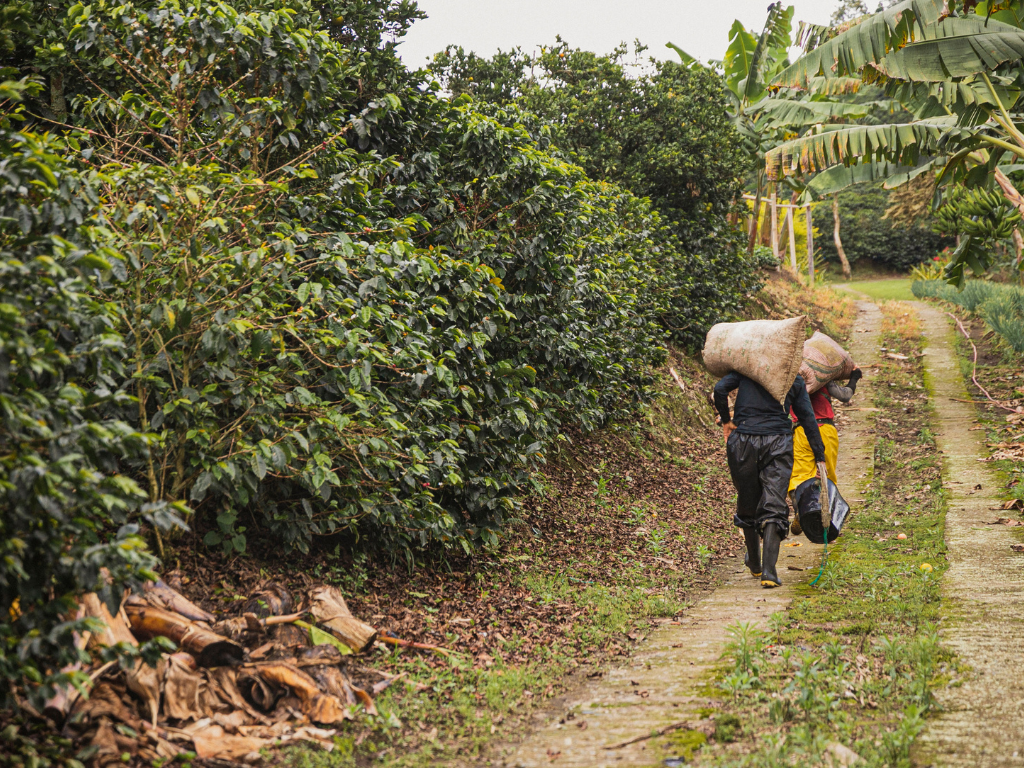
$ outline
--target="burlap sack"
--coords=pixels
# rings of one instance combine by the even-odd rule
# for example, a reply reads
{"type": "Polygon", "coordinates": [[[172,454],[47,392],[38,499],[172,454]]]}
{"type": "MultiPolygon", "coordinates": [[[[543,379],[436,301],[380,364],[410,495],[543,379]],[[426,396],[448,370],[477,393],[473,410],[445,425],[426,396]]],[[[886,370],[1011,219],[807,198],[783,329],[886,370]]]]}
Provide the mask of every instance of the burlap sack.
{"type": "Polygon", "coordinates": [[[800,373],[804,379],[808,393],[813,393],[833,380],[848,378],[856,367],[855,363],[849,353],[836,342],[823,333],[817,331],[803,343],[803,361],[800,367],[800,373]]]}
{"type": "Polygon", "coordinates": [[[800,369],[805,335],[806,317],[800,316],[780,321],[764,320],[717,324],[709,330],[703,351],[704,364],[710,373],[720,377],[734,370],[758,383],[782,404],[800,369]]]}

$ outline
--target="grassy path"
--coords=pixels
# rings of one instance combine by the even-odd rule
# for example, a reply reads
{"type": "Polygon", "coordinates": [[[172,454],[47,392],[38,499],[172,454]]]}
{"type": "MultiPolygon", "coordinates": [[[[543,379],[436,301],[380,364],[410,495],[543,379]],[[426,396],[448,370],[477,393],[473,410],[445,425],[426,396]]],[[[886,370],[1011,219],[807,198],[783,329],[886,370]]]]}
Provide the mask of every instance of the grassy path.
{"type": "MultiPolygon", "coordinates": [[[[519,744],[510,744],[492,754],[494,764],[526,767],[554,765],[584,768],[659,764],[666,757],[689,753],[717,731],[720,741],[730,737],[720,729],[735,727],[730,719],[708,720],[708,714],[720,708],[720,692],[709,683],[719,669],[721,656],[730,639],[729,628],[739,622],[762,629],[768,628],[771,616],[786,609],[798,592],[817,574],[822,549],[801,537],[787,541],[780,557],[780,572],[785,583],[781,589],[765,590],[744,570],[741,553],[720,571],[721,585],[676,623],[665,624],[653,633],[625,665],[614,668],[555,702],[540,718],[539,727],[519,744]],[[644,740],[613,749],[606,748],[681,723],[686,725],[662,737],[644,740]]],[[[844,456],[839,468],[841,485],[853,499],[869,473],[873,452],[869,421],[870,409],[851,408],[841,421],[844,456]]],[[[863,367],[871,364],[877,354],[881,315],[875,304],[860,301],[857,328],[849,348],[863,367]]],[[[859,401],[870,403],[872,383],[868,378],[858,392],[859,401]]],[[[731,514],[731,500],[722,499],[722,514],[731,514]]]]}
{"type": "Polygon", "coordinates": [[[911,278],[888,278],[890,279],[864,280],[832,284],[833,288],[848,291],[880,301],[914,301],[915,298],[910,287],[912,282],[911,278]]]}
{"type": "Polygon", "coordinates": [[[954,616],[942,633],[944,644],[958,654],[963,663],[971,667],[960,684],[936,692],[945,711],[931,723],[923,738],[918,763],[948,766],[1024,766],[1024,689],[1019,681],[1020,645],[1024,629],[1024,559],[1010,548],[1019,542],[1011,527],[990,524],[1000,516],[1001,482],[990,465],[980,460],[989,456],[984,445],[984,431],[976,428],[977,413],[970,403],[953,347],[952,330],[947,317],[937,308],[922,304],[918,306],[928,344],[925,359],[937,410],[937,444],[944,454],[946,485],[951,498],[946,520],[949,568],[943,581],[944,595],[953,606],[954,616]]]}

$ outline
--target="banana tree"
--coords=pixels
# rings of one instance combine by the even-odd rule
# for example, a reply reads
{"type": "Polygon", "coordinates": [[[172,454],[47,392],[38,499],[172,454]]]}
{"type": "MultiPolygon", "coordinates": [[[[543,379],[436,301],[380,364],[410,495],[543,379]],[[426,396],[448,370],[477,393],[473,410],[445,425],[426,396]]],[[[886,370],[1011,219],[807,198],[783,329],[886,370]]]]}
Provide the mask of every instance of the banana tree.
{"type": "MultiPolygon", "coordinates": [[[[1002,1],[998,7],[967,4],[953,7],[944,0],[906,0],[842,30],[814,29],[807,36],[807,53],[773,77],[771,88],[783,104],[823,79],[858,78],[864,83],[877,85],[914,115],[910,122],[875,126],[826,126],[773,148],[766,154],[766,174],[772,181],[791,176],[817,174],[808,186],[825,195],[852,183],[881,179],[890,188],[928,170],[939,170],[939,182],[997,187],[1008,201],[1024,213],[1024,200],[1002,170],[1006,163],[1024,158],[1024,136],[1018,111],[1024,80],[1024,31],[1020,20],[1021,0],[1002,1]]],[[[946,271],[949,282],[962,285],[966,265],[979,274],[990,265],[983,232],[964,235],[946,271]]]]}
{"type": "MultiPolygon", "coordinates": [[[[846,77],[840,78],[812,77],[803,91],[772,95],[768,85],[790,67],[789,51],[793,44],[793,7],[777,2],[769,6],[767,19],[760,36],[748,31],[738,19],[730,30],[729,45],[722,60],[709,62],[709,67],[722,75],[727,97],[731,103],[731,114],[743,148],[750,157],[755,168],[754,214],[750,223],[748,251],[752,252],[758,237],[758,215],[766,185],[766,158],[769,152],[796,133],[809,127],[865,117],[876,102],[852,103],[847,99],[863,85],[860,78],[846,77]]],[[[705,66],[672,43],[668,43],[687,67],[705,66]]],[[[803,193],[803,184],[798,184],[799,191],[803,193]]]]}

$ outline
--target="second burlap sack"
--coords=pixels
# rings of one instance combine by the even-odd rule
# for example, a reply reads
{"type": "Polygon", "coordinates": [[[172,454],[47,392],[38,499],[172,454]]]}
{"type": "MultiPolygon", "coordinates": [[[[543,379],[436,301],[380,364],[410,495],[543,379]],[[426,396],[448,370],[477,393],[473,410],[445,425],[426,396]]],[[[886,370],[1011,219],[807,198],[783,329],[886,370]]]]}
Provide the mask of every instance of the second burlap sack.
{"type": "Polygon", "coordinates": [[[799,370],[804,379],[808,393],[813,393],[831,381],[849,377],[857,366],[850,354],[835,341],[817,330],[812,336],[804,342],[802,354],[803,360],[799,370]]]}
{"type": "Polygon", "coordinates": [[[717,376],[723,376],[731,371],[735,371],[757,382],[782,404],[803,363],[803,343],[805,338],[806,316],[782,320],[760,320],[718,324],[709,329],[703,351],[703,360],[709,372],[717,376]]]}

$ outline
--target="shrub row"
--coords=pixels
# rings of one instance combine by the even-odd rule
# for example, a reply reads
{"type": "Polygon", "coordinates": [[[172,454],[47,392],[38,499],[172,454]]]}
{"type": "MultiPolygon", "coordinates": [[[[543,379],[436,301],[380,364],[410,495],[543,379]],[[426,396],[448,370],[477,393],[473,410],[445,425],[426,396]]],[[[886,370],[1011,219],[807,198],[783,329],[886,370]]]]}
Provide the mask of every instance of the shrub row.
{"type": "MultiPolygon", "coordinates": [[[[190,522],[208,545],[243,554],[257,537],[282,550],[307,550],[316,537],[346,530],[398,551],[432,543],[466,547],[494,541],[535,466],[568,424],[590,429],[633,414],[653,398],[651,368],[663,362],[667,335],[693,342],[707,325],[735,310],[755,283],[752,266],[731,250],[683,251],[678,236],[646,200],[615,184],[595,179],[550,150],[544,127],[512,106],[480,113],[469,99],[446,100],[402,67],[380,30],[397,34],[416,11],[410,3],[287,0],[183,4],[175,0],[99,1],[58,16],[22,5],[22,78],[2,86],[10,120],[0,121],[0,528],[5,553],[0,578],[0,674],[38,699],[73,674],[57,671],[77,658],[69,637],[84,627],[68,619],[75,595],[97,589],[114,602],[122,589],[154,576],[145,538],[162,546],[158,528],[190,522]],[[38,71],[77,73],[40,87],[38,71]]],[[[724,207],[707,214],[709,242],[728,241],[724,207]]]]}
{"type": "Polygon", "coordinates": [[[1016,352],[1024,352],[1024,290],[1016,286],[1006,285],[979,280],[968,280],[961,291],[941,280],[919,281],[912,283],[912,292],[919,298],[936,298],[950,302],[970,312],[978,314],[1003,342],[1016,352]]]}

